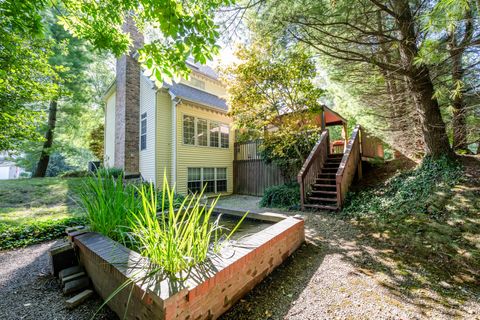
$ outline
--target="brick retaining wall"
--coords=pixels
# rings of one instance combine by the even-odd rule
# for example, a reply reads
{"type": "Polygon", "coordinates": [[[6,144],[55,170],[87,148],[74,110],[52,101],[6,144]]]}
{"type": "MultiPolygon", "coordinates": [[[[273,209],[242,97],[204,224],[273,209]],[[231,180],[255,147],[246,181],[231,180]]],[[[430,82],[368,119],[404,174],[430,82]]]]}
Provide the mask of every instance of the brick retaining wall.
{"type": "MultiPolygon", "coordinates": [[[[216,319],[278,266],[304,242],[304,222],[300,219],[288,217],[257,233],[241,241],[241,245],[222,249],[221,254],[210,259],[207,263],[192,270],[185,281],[166,279],[158,279],[145,284],[140,280],[150,262],[138,254],[103,236],[95,233],[87,233],[76,236],[73,240],[78,249],[81,262],[91,278],[97,292],[105,299],[117,288],[135,274],[137,280],[134,286],[127,311],[127,319],[216,319]]],[[[122,318],[132,285],[129,286],[109,302],[109,306],[122,318]]]]}

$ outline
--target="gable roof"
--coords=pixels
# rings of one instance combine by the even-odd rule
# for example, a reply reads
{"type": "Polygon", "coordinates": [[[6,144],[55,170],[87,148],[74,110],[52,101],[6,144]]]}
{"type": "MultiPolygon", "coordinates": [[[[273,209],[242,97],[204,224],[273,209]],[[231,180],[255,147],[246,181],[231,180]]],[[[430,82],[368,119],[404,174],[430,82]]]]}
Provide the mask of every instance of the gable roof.
{"type": "Polygon", "coordinates": [[[195,88],[184,84],[178,83],[174,83],[171,85],[164,83],[164,87],[168,89],[172,94],[182,99],[192,102],[200,104],[226,112],[228,111],[228,107],[225,100],[215,95],[195,88]]]}
{"type": "Polygon", "coordinates": [[[186,62],[189,67],[194,71],[199,73],[210,78],[214,80],[219,80],[218,74],[209,66],[205,64],[196,63],[191,60],[187,60],[186,62]]]}

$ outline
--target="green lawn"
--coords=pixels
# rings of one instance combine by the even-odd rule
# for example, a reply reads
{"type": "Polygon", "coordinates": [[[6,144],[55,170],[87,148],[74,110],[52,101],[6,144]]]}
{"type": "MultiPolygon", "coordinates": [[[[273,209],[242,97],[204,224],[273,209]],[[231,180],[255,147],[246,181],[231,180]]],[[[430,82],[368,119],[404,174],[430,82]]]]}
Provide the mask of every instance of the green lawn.
{"type": "Polygon", "coordinates": [[[82,211],[79,204],[77,195],[82,182],[82,178],[34,178],[35,179],[0,180],[0,250],[22,246],[60,237],[65,227],[74,224],[82,223],[82,211]]]}

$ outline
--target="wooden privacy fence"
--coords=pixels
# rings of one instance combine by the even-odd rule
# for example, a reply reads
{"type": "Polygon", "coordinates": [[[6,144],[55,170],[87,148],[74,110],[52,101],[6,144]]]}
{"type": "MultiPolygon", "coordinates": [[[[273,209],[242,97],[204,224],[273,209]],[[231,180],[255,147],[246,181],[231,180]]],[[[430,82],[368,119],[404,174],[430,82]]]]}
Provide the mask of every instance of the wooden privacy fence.
{"type": "Polygon", "coordinates": [[[273,163],[268,164],[263,161],[259,152],[259,147],[262,143],[261,139],[256,141],[240,142],[235,143],[234,148],[235,152],[233,168],[234,172],[234,193],[247,195],[262,196],[266,188],[277,185],[283,184],[289,181],[282,174],[281,170],[273,163]]]}

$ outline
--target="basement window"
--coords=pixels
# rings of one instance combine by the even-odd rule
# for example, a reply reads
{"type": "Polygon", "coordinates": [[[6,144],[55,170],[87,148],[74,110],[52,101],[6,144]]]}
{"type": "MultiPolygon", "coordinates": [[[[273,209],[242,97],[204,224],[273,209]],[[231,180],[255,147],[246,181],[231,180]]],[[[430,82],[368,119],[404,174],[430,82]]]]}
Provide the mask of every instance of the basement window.
{"type": "Polygon", "coordinates": [[[192,194],[200,193],[203,188],[205,188],[205,194],[218,193],[227,191],[227,168],[188,168],[188,175],[187,184],[188,192],[192,194]]]}
{"type": "Polygon", "coordinates": [[[188,168],[188,183],[187,181],[188,192],[193,194],[197,193],[200,193],[202,189],[202,168],[188,168]]]}
{"type": "Polygon", "coordinates": [[[140,150],[145,150],[147,146],[147,113],[143,113],[141,116],[141,121],[140,140],[140,150]]]}
{"type": "Polygon", "coordinates": [[[215,168],[203,168],[203,177],[202,182],[205,187],[205,193],[214,193],[215,191],[215,168]]]}
{"type": "Polygon", "coordinates": [[[227,169],[225,168],[217,168],[216,171],[216,192],[226,192],[227,190],[227,169]]]}

